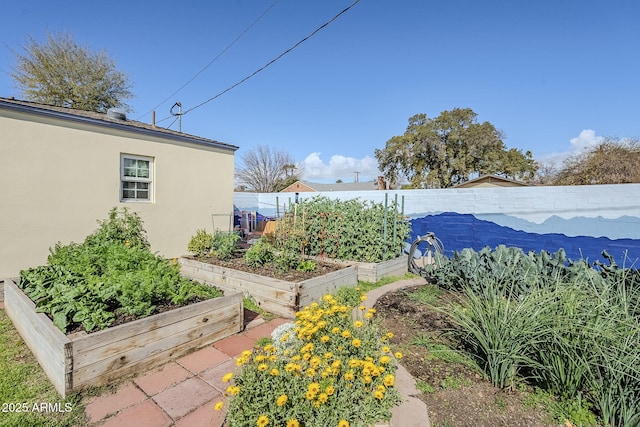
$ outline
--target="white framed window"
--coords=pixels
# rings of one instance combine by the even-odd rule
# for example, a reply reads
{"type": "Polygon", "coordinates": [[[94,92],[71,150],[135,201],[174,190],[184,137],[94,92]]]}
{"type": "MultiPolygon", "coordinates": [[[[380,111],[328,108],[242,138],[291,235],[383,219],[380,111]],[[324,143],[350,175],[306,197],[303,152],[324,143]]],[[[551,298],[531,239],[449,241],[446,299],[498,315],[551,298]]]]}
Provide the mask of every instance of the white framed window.
{"type": "Polygon", "coordinates": [[[153,173],[154,159],[150,157],[125,154],[121,154],[120,163],[120,201],[140,201],[153,202],[153,173]]]}

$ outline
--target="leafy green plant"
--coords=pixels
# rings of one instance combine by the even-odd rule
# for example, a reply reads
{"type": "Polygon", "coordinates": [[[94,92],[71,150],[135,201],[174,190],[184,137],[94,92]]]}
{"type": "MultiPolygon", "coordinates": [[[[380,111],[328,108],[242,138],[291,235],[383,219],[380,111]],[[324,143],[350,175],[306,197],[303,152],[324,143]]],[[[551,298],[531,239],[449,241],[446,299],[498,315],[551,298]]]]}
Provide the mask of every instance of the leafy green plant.
{"type": "Polygon", "coordinates": [[[395,201],[387,205],[357,199],[342,201],[320,196],[301,202],[296,209],[278,221],[275,239],[279,250],[286,244],[294,245],[300,251],[312,256],[327,256],[340,259],[367,262],[378,262],[394,258],[401,254],[404,246],[404,240],[409,236],[410,226],[408,220],[402,216],[395,201]]]}
{"type": "Polygon", "coordinates": [[[198,229],[193,237],[190,240],[187,247],[187,250],[197,256],[203,256],[211,252],[213,246],[213,242],[214,236],[210,233],[209,233],[204,229],[198,229]]]}
{"type": "Polygon", "coordinates": [[[299,262],[296,268],[299,271],[312,272],[317,270],[317,262],[310,260],[306,259],[308,260],[303,260],[299,262]]]}
{"type": "Polygon", "coordinates": [[[260,267],[268,263],[272,262],[275,258],[275,248],[265,239],[261,238],[248,249],[245,254],[245,260],[246,264],[250,267],[260,267]]]}
{"type": "Polygon", "coordinates": [[[56,327],[65,333],[81,325],[87,332],[108,328],[119,313],[141,317],[151,315],[159,304],[168,303],[183,305],[195,300],[211,298],[222,295],[220,290],[180,277],[179,267],[151,253],[146,242],[141,220],[137,216],[124,211],[119,213],[112,209],[107,220],[101,222],[98,230],[88,236],[82,244],[72,243],[68,245],[56,244],[51,251],[47,265],[21,271],[18,284],[35,303],[37,311],[48,314],[56,327]]]}
{"type": "Polygon", "coordinates": [[[220,259],[229,259],[233,257],[235,252],[237,248],[237,245],[241,238],[240,235],[234,232],[228,233],[220,231],[216,231],[213,236],[212,243],[212,251],[215,256],[220,259]]]}

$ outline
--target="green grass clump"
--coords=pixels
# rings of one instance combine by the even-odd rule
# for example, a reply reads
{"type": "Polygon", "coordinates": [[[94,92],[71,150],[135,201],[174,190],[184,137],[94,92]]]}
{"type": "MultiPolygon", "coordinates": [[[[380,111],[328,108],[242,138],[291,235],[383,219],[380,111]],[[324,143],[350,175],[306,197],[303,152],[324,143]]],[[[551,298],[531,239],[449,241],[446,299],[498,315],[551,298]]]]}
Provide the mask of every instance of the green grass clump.
{"type": "Polygon", "coordinates": [[[87,421],[79,397],[75,395],[62,400],[13,326],[5,311],[0,309],[0,392],[2,408],[0,414],[0,426],[41,426],[60,427],[86,425],[87,421]]]}

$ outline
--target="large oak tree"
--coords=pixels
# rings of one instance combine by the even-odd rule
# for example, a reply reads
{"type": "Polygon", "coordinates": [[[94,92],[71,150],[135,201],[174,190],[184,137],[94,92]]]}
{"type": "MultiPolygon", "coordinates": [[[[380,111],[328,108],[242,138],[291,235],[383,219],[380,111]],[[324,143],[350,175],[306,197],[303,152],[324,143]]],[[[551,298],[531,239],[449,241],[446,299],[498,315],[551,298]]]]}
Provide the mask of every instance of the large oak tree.
{"type": "Polygon", "coordinates": [[[456,109],[444,111],[438,117],[431,119],[424,114],[418,114],[411,117],[405,133],[388,140],[384,149],[376,149],[375,153],[380,169],[388,181],[397,182],[402,179],[409,180],[409,188],[447,188],[466,181],[476,176],[486,174],[496,174],[508,178],[526,181],[530,180],[535,173],[537,166],[530,151],[523,153],[515,148],[507,150],[501,138],[500,132],[489,122],[477,123],[477,114],[470,109],[456,109]]]}
{"type": "Polygon", "coordinates": [[[94,52],[77,44],[69,34],[56,35],[48,34],[46,42],[40,43],[32,37],[24,47],[24,54],[14,52],[16,63],[11,75],[26,99],[35,102],[90,111],[105,112],[111,107],[129,108],[123,101],[132,97],[128,76],[117,70],[114,61],[104,52],[94,52]]]}

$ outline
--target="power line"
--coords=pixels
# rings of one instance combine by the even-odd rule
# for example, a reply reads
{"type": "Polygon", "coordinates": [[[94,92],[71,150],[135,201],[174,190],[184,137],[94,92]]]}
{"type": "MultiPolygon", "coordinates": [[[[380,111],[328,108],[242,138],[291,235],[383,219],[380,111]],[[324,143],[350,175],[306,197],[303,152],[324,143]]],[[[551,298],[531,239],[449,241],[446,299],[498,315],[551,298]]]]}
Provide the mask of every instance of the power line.
{"type": "MultiPolygon", "coordinates": [[[[234,84],[230,86],[214,96],[199,104],[183,112],[183,115],[188,113],[214,100],[250,79],[292,51],[300,45],[311,38],[357,4],[361,0],[355,0],[353,3],[340,12],[302,39],[263,66],[234,84]]],[[[168,119],[168,117],[162,120],[168,119]]]]}
{"type": "Polygon", "coordinates": [[[154,107],[139,117],[138,120],[150,113],[159,107],[173,97],[193,81],[201,74],[211,65],[216,61],[228,50],[241,38],[258,22],[277,4],[279,0],[276,0],[266,9],[241,33],[216,56],[206,65],[191,78],[183,84],[176,90],[170,95],[154,107]]]}

